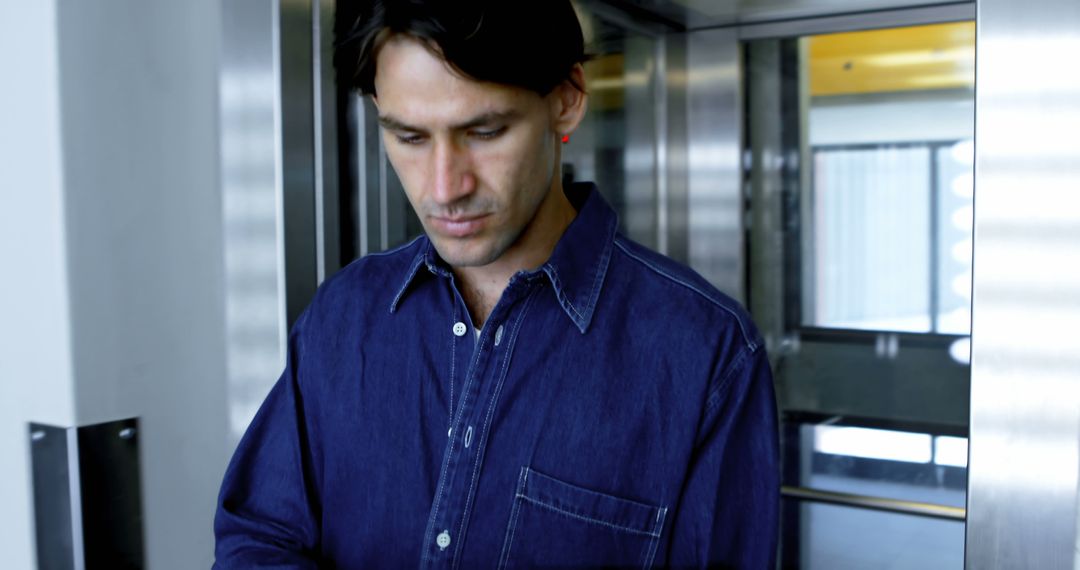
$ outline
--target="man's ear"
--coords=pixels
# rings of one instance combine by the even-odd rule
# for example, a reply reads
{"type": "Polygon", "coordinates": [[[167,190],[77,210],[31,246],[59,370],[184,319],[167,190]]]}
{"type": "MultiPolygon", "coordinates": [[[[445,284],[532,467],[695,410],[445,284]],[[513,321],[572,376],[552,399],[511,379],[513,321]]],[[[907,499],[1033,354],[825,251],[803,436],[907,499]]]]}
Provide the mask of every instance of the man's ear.
{"type": "Polygon", "coordinates": [[[557,86],[551,95],[552,114],[554,131],[561,137],[569,135],[574,132],[584,117],[587,107],[588,94],[584,92],[586,88],[584,70],[581,64],[576,64],[571,71],[570,78],[557,86]]]}

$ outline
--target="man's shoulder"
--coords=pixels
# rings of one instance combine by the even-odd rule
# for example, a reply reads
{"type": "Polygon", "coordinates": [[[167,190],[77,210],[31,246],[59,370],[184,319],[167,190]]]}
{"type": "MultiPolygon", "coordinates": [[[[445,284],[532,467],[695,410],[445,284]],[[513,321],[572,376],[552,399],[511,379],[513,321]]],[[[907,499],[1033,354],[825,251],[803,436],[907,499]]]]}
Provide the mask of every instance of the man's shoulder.
{"type": "Polygon", "coordinates": [[[635,294],[646,296],[662,307],[665,317],[687,323],[700,323],[704,326],[723,325],[733,333],[731,340],[743,345],[751,351],[756,351],[763,343],[761,336],[745,308],[737,301],[719,290],[711,283],[691,268],[619,234],[615,238],[612,256],[618,267],[613,268],[620,274],[619,281],[630,284],[635,294]]]}

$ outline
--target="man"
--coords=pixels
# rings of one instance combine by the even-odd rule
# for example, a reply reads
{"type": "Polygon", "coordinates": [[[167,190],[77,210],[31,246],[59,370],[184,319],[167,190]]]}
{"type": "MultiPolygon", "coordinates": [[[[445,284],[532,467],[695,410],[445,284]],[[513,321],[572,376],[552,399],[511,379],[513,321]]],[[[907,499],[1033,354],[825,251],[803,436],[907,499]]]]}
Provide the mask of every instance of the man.
{"type": "Polygon", "coordinates": [[[357,260],[324,284],[290,335],[288,365],[242,440],[224,480],[216,520],[217,568],[289,568],[772,567],[777,536],[778,472],[776,418],[771,378],[761,339],[743,310],[691,271],[620,236],[615,214],[592,185],[561,186],[560,144],[581,122],[587,105],[581,29],[568,0],[464,2],[382,0],[367,7],[345,45],[358,89],[372,95],[378,109],[387,153],[427,234],[404,247],[357,260]]]}

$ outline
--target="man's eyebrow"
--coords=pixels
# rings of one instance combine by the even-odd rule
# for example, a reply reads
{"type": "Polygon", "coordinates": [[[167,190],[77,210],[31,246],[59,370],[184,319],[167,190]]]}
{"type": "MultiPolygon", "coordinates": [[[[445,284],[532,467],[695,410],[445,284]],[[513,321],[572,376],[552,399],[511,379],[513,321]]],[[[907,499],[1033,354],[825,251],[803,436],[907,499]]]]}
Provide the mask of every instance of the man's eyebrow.
{"type": "Polygon", "coordinates": [[[484,113],[462,123],[451,127],[455,130],[465,130],[481,126],[496,124],[510,121],[519,117],[520,113],[514,110],[500,111],[484,113]]]}
{"type": "Polygon", "coordinates": [[[380,115],[378,118],[380,125],[389,130],[399,131],[422,132],[422,129],[405,124],[397,119],[387,115],[380,115]]]}
{"type": "MultiPolygon", "coordinates": [[[[513,110],[484,113],[459,124],[452,126],[451,130],[465,130],[477,127],[514,120],[520,116],[520,112],[513,110]]],[[[380,115],[378,119],[380,125],[389,130],[423,133],[425,130],[421,128],[409,125],[389,115],[380,115]]]]}

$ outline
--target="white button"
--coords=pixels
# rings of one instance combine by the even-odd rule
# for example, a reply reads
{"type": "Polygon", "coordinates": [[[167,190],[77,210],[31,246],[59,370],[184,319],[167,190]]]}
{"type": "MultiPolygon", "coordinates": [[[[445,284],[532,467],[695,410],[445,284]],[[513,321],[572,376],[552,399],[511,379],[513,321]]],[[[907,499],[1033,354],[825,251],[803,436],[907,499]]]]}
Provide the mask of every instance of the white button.
{"type": "Polygon", "coordinates": [[[449,546],[451,542],[451,538],[448,532],[445,530],[439,534],[436,539],[436,544],[439,546],[440,550],[445,550],[449,546]]]}
{"type": "Polygon", "coordinates": [[[448,437],[451,437],[452,433],[452,427],[448,429],[448,437]]]}
{"type": "Polygon", "coordinates": [[[462,322],[458,322],[453,325],[453,332],[456,336],[460,337],[466,334],[467,330],[467,326],[462,322]]]}
{"type": "Polygon", "coordinates": [[[501,342],[503,334],[503,330],[504,330],[501,324],[496,331],[494,343],[498,347],[501,342]]]}
{"type": "Polygon", "coordinates": [[[464,444],[466,448],[470,447],[473,436],[473,426],[468,426],[465,436],[464,440],[464,444]]]}

